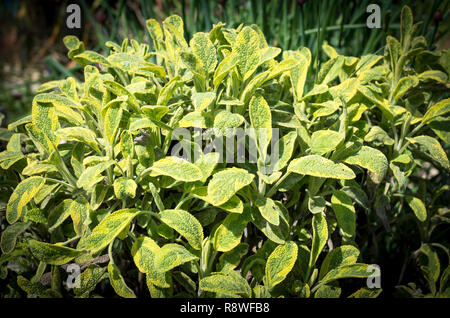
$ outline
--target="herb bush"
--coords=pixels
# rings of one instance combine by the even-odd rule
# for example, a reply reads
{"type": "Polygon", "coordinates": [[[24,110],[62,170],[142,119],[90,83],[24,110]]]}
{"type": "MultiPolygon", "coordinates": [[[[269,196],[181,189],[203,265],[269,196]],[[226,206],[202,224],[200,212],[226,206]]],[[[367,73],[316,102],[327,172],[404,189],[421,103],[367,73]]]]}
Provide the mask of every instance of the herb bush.
{"type": "Polygon", "coordinates": [[[384,242],[404,229],[411,243],[408,253],[422,273],[415,282],[398,288],[414,296],[449,296],[447,250],[448,214],[447,183],[450,166],[444,147],[448,147],[449,102],[448,95],[449,51],[429,52],[425,38],[413,35],[420,24],[414,24],[410,8],[404,7],[401,18],[401,40],[388,36],[384,55],[341,56],[328,44],[322,47],[330,59],[313,75],[310,49],[286,50],[268,46],[262,32],[254,25],[230,29],[220,22],[208,33],[196,33],[188,44],[183,37],[183,20],[174,14],[160,24],[152,18],[145,23],[153,41],[154,52],[148,45],[125,39],[121,44],[106,42],[111,49],[107,57],[85,49],[84,44],[71,35],[64,39],[69,57],[84,67],[84,82],[71,77],[42,85],[32,104],[32,115],[10,124],[9,129],[14,132],[0,158],[3,203],[0,269],[3,297],[91,297],[100,296],[203,297],[377,297],[383,289],[368,285],[384,274],[369,255],[379,236],[384,242]],[[238,128],[255,128],[245,141],[245,160],[225,161],[223,138],[233,136],[238,128]]]}

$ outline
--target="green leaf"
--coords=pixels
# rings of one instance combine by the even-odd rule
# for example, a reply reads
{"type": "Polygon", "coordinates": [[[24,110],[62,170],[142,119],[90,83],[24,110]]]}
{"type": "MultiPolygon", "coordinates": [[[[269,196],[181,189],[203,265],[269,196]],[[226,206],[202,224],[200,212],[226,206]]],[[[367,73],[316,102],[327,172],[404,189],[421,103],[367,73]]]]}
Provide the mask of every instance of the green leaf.
{"type": "Polygon", "coordinates": [[[121,107],[120,103],[112,103],[105,107],[108,107],[101,112],[104,113],[104,132],[110,144],[113,145],[120,122],[122,117],[123,111],[122,107],[121,107]]]}
{"type": "Polygon", "coordinates": [[[326,200],[321,196],[309,196],[308,201],[308,208],[311,213],[315,214],[324,212],[324,211],[326,207],[326,200]]]}
{"type": "Polygon", "coordinates": [[[65,199],[54,208],[52,209],[48,215],[48,220],[49,232],[53,231],[65,221],[70,215],[70,206],[72,205],[73,201],[72,199],[65,199]]]}
{"type": "Polygon", "coordinates": [[[213,241],[213,246],[216,251],[227,252],[235,248],[240,243],[244,230],[251,218],[250,211],[249,207],[244,207],[244,212],[240,214],[233,213],[226,216],[226,217],[216,230],[214,234],[213,241]]]}
{"type": "Polygon", "coordinates": [[[114,263],[110,261],[108,265],[109,280],[110,280],[111,285],[119,296],[126,298],[136,298],[136,296],[132,290],[127,286],[121,274],[119,269],[114,263]]]}
{"type": "Polygon", "coordinates": [[[259,147],[260,153],[265,154],[268,146],[270,142],[272,135],[272,119],[271,112],[269,106],[264,98],[260,95],[256,95],[250,100],[249,107],[249,114],[251,125],[256,131],[259,147]]]}
{"type": "Polygon", "coordinates": [[[73,57],[76,58],[81,58],[86,60],[92,63],[96,63],[101,64],[107,66],[111,66],[111,65],[105,57],[101,55],[94,51],[86,50],[85,51],[73,57]]]}
{"type": "Polygon", "coordinates": [[[353,238],[356,233],[356,213],[352,203],[352,199],[344,192],[338,190],[334,190],[331,200],[333,210],[336,216],[337,222],[339,226],[346,235],[353,238]]]}
{"type": "Polygon", "coordinates": [[[292,269],[297,259],[298,247],[294,242],[287,242],[286,244],[277,246],[267,259],[265,270],[266,279],[267,279],[268,288],[271,289],[275,286],[283,281],[292,269]]]}
{"type": "Polygon", "coordinates": [[[327,223],[325,217],[320,213],[318,214],[314,214],[312,220],[313,235],[311,252],[310,254],[309,267],[311,268],[316,262],[319,255],[325,245],[328,238],[328,232],[327,223]]]}
{"type": "Polygon", "coordinates": [[[425,206],[423,202],[419,198],[407,195],[404,198],[413,211],[415,215],[419,221],[423,222],[426,220],[427,216],[427,211],[425,206]]]}
{"type": "Polygon", "coordinates": [[[295,99],[298,103],[302,99],[304,91],[304,88],[308,71],[309,66],[311,61],[311,54],[307,48],[304,48],[304,50],[296,51],[287,51],[282,54],[287,56],[284,57],[289,57],[293,58],[300,63],[295,67],[290,70],[290,77],[292,85],[294,92],[295,99]]]}
{"type": "Polygon", "coordinates": [[[403,53],[406,53],[410,46],[411,38],[413,34],[412,35],[413,23],[413,17],[412,12],[409,6],[405,5],[402,9],[401,14],[401,45],[403,53]]]}
{"type": "Polygon", "coordinates": [[[132,179],[124,177],[121,177],[114,180],[114,192],[117,199],[122,200],[128,198],[134,198],[136,194],[137,185],[135,181],[132,179]]]}
{"type": "Polygon", "coordinates": [[[371,276],[379,276],[380,272],[378,268],[372,265],[363,264],[359,263],[344,265],[331,270],[326,274],[320,282],[320,284],[325,284],[338,279],[349,278],[363,278],[371,276]]]}
{"type": "Polygon", "coordinates": [[[375,183],[379,183],[383,180],[388,168],[388,162],[386,156],[380,151],[374,148],[366,146],[362,146],[358,152],[347,157],[343,160],[345,163],[358,165],[368,170],[372,173],[371,177],[375,183]]]}
{"type": "Polygon", "coordinates": [[[204,237],[203,234],[203,229],[200,223],[193,215],[186,211],[182,210],[165,210],[159,213],[162,222],[163,222],[175,230],[180,234],[187,239],[190,245],[195,249],[200,250],[201,248],[204,237]]]}
{"type": "Polygon", "coordinates": [[[74,288],[74,293],[78,296],[82,296],[87,297],[91,291],[93,291],[98,283],[104,278],[105,278],[104,274],[107,268],[103,268],[95,264],[91,264],[80,275],[80,286],[74,288]]]}
{"type": "Polygon", "coordinates": [[[425,264],[426,268],[428,268],[428,272],[432,281],[437,282],[440,272],[440,264],[438,254],[431,248],[429,244],[423,244],[420,248],[420,252],[424,254],[426,257],[427,261],[425,264]]]}
{"type": "Polygon", "coordinates": [[[30,240],[28,244],[31,251],[33,255],[41,261],[48,264],[55,265],[62,265],[67,263],[76,257],[83,253],[82,251],[78,251],[74,249],[59,245],[41,242],[34,240],[30,240]]]}
{"type": "Polygon", "coordinates": [[[394,115],[392,111],[389,106],[388,101],[372,91],[372,90],[367,87],[363,85],[359,85],[361,86],[358,86],[358,91],[371,102],[376,105],[387,118],[389,121],[393,121],[394,117],[394,115]]]}
{"type": "Polygon", "coordinates": [[[128,158],[132,159],[134,155],[134,146],[133,137],[130,131],[128,130],[124,130],[121,135],[120,142],[120,149],[122,154],[124,158],[128,158]]]}
{"type": "Polygon", "coordinates": [[[130,224],[134,217],[141,213],[136,209],[123,209],[114,212],[103,219],[92,231],[90,235],[86,237],[82,237],[79,242],[77,248],[79,250],[86,250],[93,254],[102,250],[124,230],[130,224]]]}
{"type": "Polygon", "coordinates": [[[85,198],[81,196],[76,198],[70,205],[69,210],[70,215],[72,219],[75,232],[80,236],[84,234],[88,227],[89,213],[89,204],[85,198]]]}
{"type": "Polygon", "coordinates": [[[341,289],[340,287],[325,285],[321,285],[323,286],[319,287],[314,295],[314,298],[339,298],[341,294],[341,289]]]}
{"type": "Polygon", "coordinates": [[[240,243],[233,249],[229,251],[224,253],[220,256],[218,265],[217,266],[218,270],[225,273],[230,271],[236,268],[240,263],[243,257],[248,253],[248,249],[249,245],[246,243],[240,243]]]}
{"type": "Polygon", "coordinates": [[[258,209],[263,217],[265,219],[270,223],[274,225],[279,225],[280,222],[279,217],[280,212],[279,211],[278,207],[272,199],[268,198],[260,198],[255,201],[255,205],[258,209]]]}
{"type": "Polygon", "coordinates": [[[136,265],[140,272],[147,274],[147,279],[153,284],[157,286],[162,288],[166,288],[170,287],[168,280],[168,276],[164,273],[159,270],[155,265],[155,259],[156,255],[160,252],[160,248],[155,241],[148,237],[139,237],[134,243],[132,247],[131,252],[134,261],[136,265]]]}
{"type": "Polygon", "coordinates": [[[213,83],[216,89],[222,83],[227,74],[231,72],[231,71],[237,64],[239,60],[238,54],[234,53],[230,53],[220,62],[216,69],[214,74],[213,83]]]}
{"type": "Polygon", "coordinates": [[[20,219],[25,209],[27,204],[31,201],[36,194],[45,183],[45,179],[41,177],[35,176],[23,180],[18,184],[9,198],[6,209],[6,218],[9,224],[14,223],[20,219]]]}
{"type": "Polygon", "coordinates": [[[250,287],[245,279],[241,275],[234,271],[231,271],[226,273],[212,273],[211,275],[201,279],[199,284],[199,288],[205,291],[212,292],[220,294],[233,295],[241,295],[249,297],[251,293],[250,287]]]}
{"type": "Polygon", "coordinates": [[[4,230],[1,235],[1,240],[0,247],[1,245],[1,250],[4,254],[8,254],[12,252],[14,249],[16,245],[17,238],[26,230],[27,230],[31,223],[29,222],[24,223],[20,222],[9,226],[5,229],[4,230]]]}
{"type": "Polygon", "coordinates": [[[161,247],[158,254],[156,254],[155,261],[155,265],[159,272],[166,272],[180,265],[194,260],[198,260],[198,257],[191,253],[186,248],[181,245],[173,243],[169,243],[161,247]]]}
{"type": "Polygon", "coordinates": [[[395,102],[396,101],[402,97],[406,92],[412,88],[413,88],[419,84],[419,79],[415,76],[407,76],[402,78],[398,81],[396,88],[395,86],[395,88],[393,94],[395,102]]]}
{"type": "Polygon", "coordinates": [[[71,141],[76,141],[84,143],[89,146],[96,151],[100,152],[96,142],[96,137],[95,133],[91,130],[83,127],[68,127],[64,128],[61,128],[56,131],[55,135],[64,140],[71,141]]]}
{"type": "Polygon", "coordinates": [[[335,163],[331,160],[325,158],[318,155],[310,155],[292,160],[288,167],[288,171],[300,174],[307,175],[324,178],[346,179],[351,179],[355,178],[355,174],[350,168],[345,165],[341,163],[335,163]]]}
{"type": "Polygon", "coordinates": [[[213,92],[193,92],[192,95],[192,102],[196,111],[201,112],[211,106],[217,95],[213,92]]]}
{"type": "Polygon", "coordinates": [[[348,265],[356,263],[360,253],[358,249],[351,245],[342,245],[330,251],[326,256],[321,265],[319,275],[319,280],[321,280],[324,276],[327,273],[331,270],[337,268],[341,266],[348,265]]]}
{"type": "Polygon", "coordinates": [[[190,42],[190,45],[195,56],[202,62],[202,66],[203,72],[206,76],[210,73],[213,72],[217,64],[217,59],[215,47],[209,38],[208,34],[200,32],[195,33],[190,42]]]}
{"type": "Polygon", "coordinates": [[[363,287],[349,296],[348,298],[377,298],[380,294],[382,291],[382,289],[381,288],[377,289],[371,289],[367,287],[363,287]]]}
{"type": "Polygon", "coordinates": [[[104,176],[100,174],[107,169],[114,164],[115,164],[115,160],[108,160],[108,161],[100,163],[94,166],[92,166],[83,171],[81,175],[79,177],[77,183],[77,187],[82,188],[88,191],[96,184],[102,181],[104,177],[104,176]]]}
{"type": "Polygon", "coordinates": [[[245,26],[239,33],[233,46],[233,52],[237,53],[238,59],[237,68],[244,82],[256,71],[260,61],[259,42],[259,38],[257,33],[250,26],[245,26]]]}
{"type": "Polygon", "coordinates": [[[445,170],[450,170],[450,164],[446,153],[440,144],[438,140],[432,137],[428,136],[419,136],[412,138],[405,138],[413,144],[419,144],[421,148],[427,152],[430,156],[433,159],[442,166],[445,170]]]}
{"type": "Polygon", "coordinates": [[[320,130],[314,132],[311,137],[311,153],[314,154],[322,155],[336,149],[337,146],[343,141],[345,136],[338,132],[331,130],[320,130]]]}
{"type": "Polygon", "coordinates": [[[428,123],[433,119],[439,116],[442,116],[450,112],[450,98],[449,98],[442,100],[430,107],[427,111],[423,117],[422,122],[424,123],[428,123]]]}
{"type": "Polygon", "coordinates": [[[181,158],[173,156],[169,156],[171,157],[166,157],[154,162],[151,168],[152,170],[151,176],[165,175],[179,181],[190,182],[201,180],[203,177],[202,171],[194,164],[187,161],[181,158]]]}
{"type": "Polygon", "coordinates": [[[254,175],[247,172],[246,170],[238,168],[228,168],[213,175],[211,180],[208,185],[208,196],[212,201],[215,206],[223,204],[229,200],[234,194],[244,187],[250,184],[254,180],[254,175]]]}
{"type": "MultiPolygon", "coordinates": [[[[242,213],[243,211],[243,204],[241,200],[237,195],[233,195],[228,201],[222,204],[216,206],[226,211],[233,213],[242,213]]],[[[207,195],[208,188],[207,186],[203,186],[201,187],[196,187],[191,193],[196,197],[212,205],[214,205],[214,203],[212,199],[207,195]]]]}

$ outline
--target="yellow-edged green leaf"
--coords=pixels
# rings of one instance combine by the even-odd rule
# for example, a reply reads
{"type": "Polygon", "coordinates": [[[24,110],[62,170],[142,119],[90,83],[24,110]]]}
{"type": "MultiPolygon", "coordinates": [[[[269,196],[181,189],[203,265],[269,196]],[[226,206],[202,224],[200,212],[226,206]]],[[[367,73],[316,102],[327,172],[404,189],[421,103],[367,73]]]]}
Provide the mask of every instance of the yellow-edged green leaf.
{"type": "Polygon", "coordinates": [[[230,271],[225,274],[221,272],[212,274],[200,280],[199,287],[202,290],[219,294],[233,295],[237,295],[250,296],[251,292],[250,287],[245,279],[238,273],[234,271],[230,271]]]}
{"type": "Polygon", "coordinates": [[[273,252],[268,257],[265,269],[265,273],[269,289],[271,289],[275,286],[283,281],[292,269],[297,259],[298,249],[297,245],[293,242],[287,242],[286,244],[277,246],[273,252]]]}
{"type": "Polygon", "coordinates": [[[25,179],[18,184],[9,198],[6,209],[6,218],[9,224],[14,223],[19,220],[23,213],[26,208],[26,206],[33,198],[40,189],[45,183],[45,179],[41,177],[36,176],[25,179]]]}
{"type": "Polygon", "coordinates": [[[103,180],[104,176],[100,174],[115,163],[115,161],[113,160],[109,160],[105,162],[102,162],[94,166],[92,166],[83,171],[79,178],[77,182],[77,186],[81,188],[83,188],[89,191],[95,184],[103,180]]]}
{"type": "Polygon", "coordinates": [[[250,184],[254,180],[254,175],[247,172],[246,170],[238,168],[228,168],[213,175],[211,180],[208,185],[208,196],[212,201],[215,206],[223,204],[229,200],[234,194],[244,187],[250,184]]]}
{"type": "Polygon", "coordinates": [[[74,287],[74,291],[75,295],[84,297],[88,296],[90,292],[94,290],[96,286],[105,276],[106,267],[103,268],[95,264],[91,264],[80,275],[80,287],[74,287]]]}
{"type": "Polygon", "coordinates": [[[111,285],[119,296],[126,298],[136,298],[136,296],[132,290],[127,286],[122,276],[118,267],[112,262],[111,261],[108,265],[109,280],[110,280],[111,285]]]}
{"type": "Polygon", "coordinates": [[[134,261],[136,265],[140,272],[147,274],[147,279],[153,284],[157,286],[162,288],[166,288],[170,287],[168,280],[168,276],[164,273],[158,270],[158,269],[155,265],[155,259],[156,255],[160,252],[160,248],[155,241],[148,237],[143,236],[138,238],[134,243],[132,247],[131,252],[134,261]]]}
{"type": "Polygon", "coordinates": [[[300,174],[307,175],[324,178],[346,179],[351,179],[355,178],[355,174],[350,168],[345,165],[341,163],[335,163],[331,160],[330,160],[318,155],[310,155],[292,160],[288,167],[288,171],[300,174]]]}
{"type": "Polygon", "coordinates": [[[136,194],[137,185],[135,181],[133,179],[124,177],[121,177],[114,180],[114,192],[117,199],[122,200],[128,198],[134,198],[136,194]]]}
{"type": "Polygon", "coordinates": [[[312,222],[313,234],[312,245],[309,262],[310,269],[314,265],[320,253],[325,245],[328,238],[328,229],[326,220],[324,216],[320,213],[313,215],[312,222]]]}
{"type": "Polygon", "coordinates": [[[258,209],[265,220],[274,225],[279,225],[280,222],[279,217],[280,212],[279,211],[278,207],[272,199],[268,198],[260,198],[255,201],[255,205],[258,209]]]}
{"type": "Polygon", "coordinates": [[[253,97],[250,101],[249,106],[249,114],[251,125],[256,131],[259,146],[261,154],[265,154],[267,148],[270,142],[272,135],[272,119],[271,112],[269,106],[266,101],[261,95],[258,95],[253,97]]]}
{"type": "Polygon", "coordinates": [[[445,170],[450,170],[450,164],[446,153],[442,147],[437,139],[429,136],[419,136],[412,138],[405,138],[413,144],[418,144],[425,152],[429,154],[431,158],[438,162],[445,170]]]}
{"type": "Polygon", "coordinates": [[[201,170],[196,165],[178,157],[170,156],[161,159],[153,163],[151,176],[165,175],[179,181],[190,182],[201,180],[203,177],[201,170]]]}
{"type": "Polygon", "coordinates": [[[382,152],[374,148],[366,146],[362,146],[358,152],[347,157],[343,160],[345,163],[358,165],[368,170],[372,173],[373,179],[376,183],[380,183],[383,179],[386,173],[388,166],[387,158],[382,152]]]}
{"type": "Polygon", "coordinates": [[[24,232],[29,227],[31,223],[29,222],[20,222],[9,226],[5,229],[4,230],[1,235],[1,240],[0,247],[1,245],[1,250],[4,254],[8,254],[12,252],[14,250],[18,236],[24,232]]]}
{"type": "Polygon", "coordinates": [[[175,230],[184,237],[185,237],[191,246],[195,249],[200,250],[201,248],[204,236],[203,235],[203,229],[199,221],[192,215],[188,212],[183,210],[165,210],[159,213],[162,222],[163,222],[175,230]]]}
{"type": "Polygon", "coordinates": [[[250,220],[251,216],[249,207],[244,207],[244,212],[241,214],[235,214],[237,213],[230,214],[224,219],[222,223],[216,230],[214,234],[213,241],[213,246],[215,250],[223,252],[227,252],[231,250],[237,246],[240,242],[245,228],[250,220]]]}
{"type": "Polygon", "coordinates": [[[74,249],[59,245],[41,242],[34,240],[30,240],[28,244],[31,251],[33,255],[41,261],[48,264],[55,265],[62,265],[67,263],[82,253],[82,251],[78,251],[74,249]]]}
{"type": "Polygon", "coordinates": [[[427,216],[427,211],[425,206],[423,202],[419,198],[407,195],[405,198],[406,201],[413,211],[419,221],[423,222],[426,220],[427,216]]]}
{"type": "Polygon", "coordinates": [[[258,66],[260,61],[259,40],[258,33],[248,26],[245,26],[239,33],[233,46],[233,52],[237,53],[238,59],[237,67],[239,72],[241,76],[244,81],[252,75],[258,66]]]}
{"type": "Polygon", "coordinates": [[[319,280],[323,278],[325,274],[331,270],[339,267],[345,265],[353,264],[356,263],[360,253],[358,249],[351,245],[342,245],[330,251],[326,256],[322,263],[319,274],[319,280]]]}
{"type": "Polygon", "coordinates": [[[338,225],[346,235],[350,237],[354,237],[356,232],[356,215],[355,210],[352,203],[352,199],[343,191],[335,190],[332,195],[331,202],[333,210],[335,213],[338,225]]]}
{"type": "Polygon", "coordinates": [[[429,123],[431,120],[439,116],[442,116],[450,112],[450,98],[447,98],[435,104],[429,108],[423,117],[422,121],[425,123],[429,123]]]}
{"type": "Polygon", "coordinates": [[[166,272],[182,264],[183,264],[199,258],[187,250],[184,246],[177,244],[173,243],[169,243],[162,246],[155,258],[155,265],[158,271],[162,272],[166,272]]]}
{"type": "Polygon", "coordinates": [[[103,249],[123,231],[130,224],[134,217],[140,213],[140,211],[136,209],[123,209],[114,212],[106,217],[93,229],[91,234],[86,237],[82,237],[79,242],[77,248],[79,250],[86,250],[93,254],[103,249]]]}
{"type": "Polygon", "coordinates": [[[345,136],[337,131],[329,130],[318,130],[313,133],[311,137],[311,153],[314,154],[322,155],[336,149],[337,146],[343,141],[345,136]]]}

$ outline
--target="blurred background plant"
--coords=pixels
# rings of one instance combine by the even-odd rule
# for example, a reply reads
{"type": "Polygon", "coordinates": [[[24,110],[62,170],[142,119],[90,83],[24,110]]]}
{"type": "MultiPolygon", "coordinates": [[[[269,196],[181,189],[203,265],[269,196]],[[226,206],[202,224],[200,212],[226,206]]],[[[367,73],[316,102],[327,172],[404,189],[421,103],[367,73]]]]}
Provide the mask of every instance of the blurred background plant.
{"type": "MultiPolygon", "coordinates": [[[[97,51],[107,50],[105,42],[109,40],[119,42],[126,37],[152,43],[145,28],[145,20],[151,17],[161,21],[171,14],[178,14],[186,21],[185,36],[189,39],[194,32],[210,30],[212,24],[222,21],[232,28],[242,24],[259,24],[270,44],[285,49],[297,49],[300,45],[309,47],[316,62],[326,58],[325,54],[320,51],[324,42],[333,46],[340,54],[356,56],[369,53],[381,52],[387,34],[398,35],[401,8],[405,4],[410,5],[417,20],[424,21],[419,35],[425,36],[431,48],[445,49],[450,47],[448,8],[449,1],[350,0],[345,1],[327,0],[320,1],[296,0],[216,0],[145,0],[87,1],[47,0],[43,1],[23,0],[1,0],[0,17],[0,112],[5,115],[2,126],[30,112],[33,95],[42,82],[67,76],[80,76],[80,67],[69,61],[62,39],[65,35],[74,34],[84,41],[87,48],[97,51]],[[80,4],[82,15],[82,29],[68,29],[65,22],[67,18],[66,7],[73,2],[80,4]],[[381,10],[381,29],[369,29],[365,22],[369,14],[365,11],[370,3],[377,3],[381,10]]],[[[0,140],[8,137],[0,135],[0,140]]]]}

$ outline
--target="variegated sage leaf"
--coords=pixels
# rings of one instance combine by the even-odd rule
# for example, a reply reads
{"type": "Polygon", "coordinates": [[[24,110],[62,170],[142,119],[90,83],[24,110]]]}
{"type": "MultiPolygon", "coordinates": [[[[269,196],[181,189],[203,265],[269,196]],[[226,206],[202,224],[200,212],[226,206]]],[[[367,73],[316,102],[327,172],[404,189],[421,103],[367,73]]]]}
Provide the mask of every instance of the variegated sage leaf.
{"type": "Polygon", "coordinates": [[[80,188],[83,188],[88,191],[96,184],[103,180],[104,176],[102,174],[103,172],[115,163],[115,161],[113,160],[109,160],[105,162],[102,162],[94,166],[90,167],[83,171],[79,178],[77,182],[77,186],[80,188]]]}
{"type": "Polygon", "coordinates": [[[123,231],[130,224],[134,217],[138,215],[140,211],[136,209],[123,209],[114,212],[106,217],[93,229],[91,234],[87,237],[83,236],[80,240],[77,247],[78,250],[86,250],[93,254],[103,249],[123,231]]]}
{"type": "Polygon", "coordinates": [[[211,180],[208,185],[208,197],[212,200],[213,204],[217,206],[223,204],[229,200],[234,194],[244,187],[250,184],[254,180],[254,175],[249,173],[245,170],[240,168],[228,168],[214,174],[211,180]]]}
{"type": "Polygon", "coordinates": [[[248,79],[256,70],[258,66],[260,61],[259,38],[257,33],[249,26],[245,26],[239,33],[233,46],[233,51],[237,54],[238,58],[238,62],[237,67],[241,76],[244,81],[248,79]]]}
{"type": "Polygon", "coordinates": [[[244,212],[241,214],[235,214],[235,213],[227,215],[227,216],[222,223],[216,230],[214,234],[213,241],[213,246],[215,250],[223,252],[227,252],[231,250],[237,246],[240,242],[245,228],[250,220],[251,220],[250,209],[249,207],[244,207],[244,212]]]}
{"type": "Polygon", "coordinates": [[[351,245],[342,245],[330,251],[326,256],[321,265],[318,279],[321,280],[324,276],[327,273],[331,270],[344,265],[348,265],[356,263],[360,253],[358,249],[351,245]]]}
{"type": "Polygon", "coordinates": [[[426,152],[433,159],[446,170],[450,170],[450,164],[446,153],[440,144],[438,140],[432,137],[423,135],[424,136],[419,136],[412,138],[405,138],[413,144],[418,144],[420,148],[426,152]]]}
{"type": "Polygon", "coordinates": [[[288,171],[300,174],[307,175],[324,178],[344,179],[346,180],[355,178],[355,174],[350,168],[345,165],[341,163],[334,163],[333,161],[318,155],[310,155],[295,159],[291,161],[288,167],[288,171]]]}
{"type": "Polygon", "coordinates": [[[286,243],[287,244],[277,246],[273,252],[268,257],[265,269],[265,273],[269,289],[271,289],[275,286],[283,281],[292,269],[297,259],[298,249],[297,244],[291,241],[286,243]]]}
{"type": "Polygon", "coordinates": [[[249,113],[250,121],[252,126],[256,131],[260,152],[261,154],[265,154],[268,146],[270,142],[272,135],[272,118],[270,108],[265,99],[260,95],[258,95],[253,97],[250,101],[249,106],[249,113]]]}
{"type": "Polygon", "coordinates": [[[331,202],[333,210],[336,216],[338,225],[346,235],[350,237],[354,237],[356,232],[356,213],[352,203],[352,199],[343,191],[335,190],[332,195],[331,202]]]}
{"type": "Polygon", "coordinates": [[[111,261],[108,265],[108,270],[109,278],[111,285],[119,296],[126,298],[136,298],[135,294],[126,284],[123,277],[122,276],[118,267],[112,262],[111,261]]]}
{"type": "Polygon", "coordinates": [[[41,242],[34,240],[30,240],[28,244],[31,251],[33,255],[41,261],[48,264],[55,265],[62,265],[67,263],[78,256],[84,252],[80,251],[60,245],[41,242]]]}
{"type": "Polygon", "coordinates": [[[80,287],[74,287],[74,292],[77,296],[84,297],[88,297],[89,293],[94,290],[97,285],[105,276],[106,267],[103,268],[95,264],[91,264],[80,275],[80,287]]]}
{"type": "Polygon", "coordinates": [[[388,168],[388,164],[386,156],[382,152],[377,149],[366,146],[362,146],[358,152],[347,157],[343,160],[345,163],[358,165],[368,170],[372,173],[372,180],[377,183],[380,183],[383,179],[386,173],[388,168]]]}
{"type": "Polygon", "coordinates": [[[427,211],[425,206],[423,202],[419,198],[412,196],[407,195],[405,198],[406,201],[413,211],[415,215],[419,221],[423,222],[426,220],[427,216],[427,211]]]}
{"type": "Polygon", "coordinates": [[[314,154],[322,155],[331,151],[335,150],[338,145],[343,141],[345,136],[341,133],[331,130],[318,130],[313,133],[311,137],[311,153],[314,154]]]}
{"type": "Polygon", "coordinates": [[[24,232],[29,227],[31,223],[29,222],[20,222],[9,226],[2,232],[1,236],[1,240],[0,247],[1,245],[1,250],[4,254],[8,254],[12,252],[14,250],[18,236],[24,232]]]}
{"type": "Polygon", "coordinates": [[[202,171],[196,165],[178,157],[170,156],[161,159],[153,163],[151,176],[165,175],[179,181],[190,182],[201,180],[203,177],[202,171]]]}
{"type": "Polygon", "coordinates": [[[200,223],[193,215],[186,211],[182,210],[165,210],[159,213],[162,222],[163,222],[175,230],[184,237],[185,237],[191,246],[195,249],[200,250],[201,248],[204,236],[203,235],[203,229],[200,223]]]}
{"type": "Polygon", "coordinates": [[[45,179],[37,176],[33,176],[23,180],[18,184],[9,198],[6,209],[6,218],[8,223],[12,224],[19,220],[24,212],[26,206],[33,198],[40,189],[45,183],[45,179]]]}
{"type": "Polygon", "coordinates": [[[120,200],[122,200],[128,198],[134,198],[136,194],[137,185],[135,181],[133,179],[124,177],[120,177],[114,180],[114,192],[116,197],[120,200]]]}
{"type": "Polygon", "coordinates": [[[160,253],[160,248],[155,241],[148,237],[145,236],[137,238],[132,247],[131,252],[134,261],[136,265],[140,272],[147,274],[147,278],[152,284],[162,288],[166,288],[170,287],[168,273],[164,273],[157,268],[155,264],[155,259],[156,255],[160,253]]]}
{"type": "Polygon", "coordinates": [[[320,253],[325,245],[328,238],[328,229],[326,220],[324,216],[320,213],[313,215],[312,222],[313,233],[312,246],[310,256],[309,265],[310,269],[315,263],[320,253]]]}
{"type": "Polygon", "coordinates": [[[238,273],[234,271],[231,271],[225,274],[220,272],[212,274],[200,280],[199,287],[202,290],[219,294],[233,295],[237,295],[250,296],[251,292],[250,286],[249,286],[247,281],[238,273]]]}
{"type": "Polygon", "coordinates": [[[173,243],[169,243],[162,246],[155,258],[155,265],[159,272],[166,272],[182,264],[198,259],[198,257],[191,253],[186,248],[181,245],[173,243]]]}

